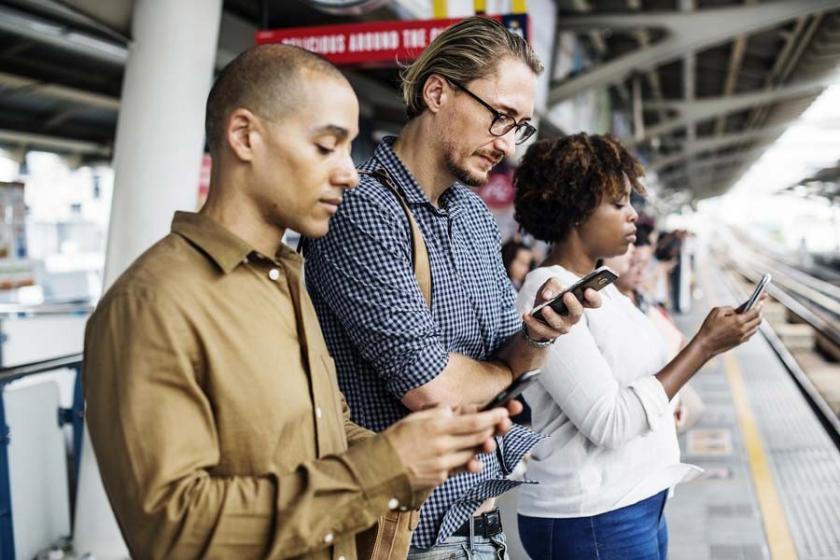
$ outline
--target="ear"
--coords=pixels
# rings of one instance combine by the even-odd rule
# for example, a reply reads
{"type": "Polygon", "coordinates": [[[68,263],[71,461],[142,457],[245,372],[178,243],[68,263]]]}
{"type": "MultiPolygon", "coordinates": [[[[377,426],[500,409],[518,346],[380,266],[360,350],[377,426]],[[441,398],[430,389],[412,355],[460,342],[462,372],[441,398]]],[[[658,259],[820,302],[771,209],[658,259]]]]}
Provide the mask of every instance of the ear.
{"type": "Polygon", "coordinates": [[[254,137],[258,132],[258,119],[252,112],[244,108],[236,108],[231,113],[228,119],[225,134],[227,144],[236,157],[243,161],[250,162],[253,158],[253,145],[254,137]]]}
{"type": "Polygon", "coordinates": [[[426,108],[433,113],[437,113],[446,102],[451,98],[452,90],[450,84],[441,76],[437,74],[431,74],[426,80],[423,89],[423,97],[426,108]]]}

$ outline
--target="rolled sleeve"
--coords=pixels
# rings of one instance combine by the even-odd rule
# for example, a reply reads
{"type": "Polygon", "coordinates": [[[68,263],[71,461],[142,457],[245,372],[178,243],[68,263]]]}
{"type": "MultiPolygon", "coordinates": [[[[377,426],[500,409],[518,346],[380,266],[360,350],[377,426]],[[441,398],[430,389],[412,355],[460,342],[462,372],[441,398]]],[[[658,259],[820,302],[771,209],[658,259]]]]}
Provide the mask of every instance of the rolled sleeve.
{"type": "Polygon", "coordinates": [[[418,287],[411,260],[409,240],[401,210],[393,200],[394,209],[352,191],[348,195],[331,223],[328,236],[309,242],[306,253],[306,283],[315,300],[321,300],[335,316],[362,357],[371,364],[390,392],[397,398],[402,398],[406,392],[430,382],[442,372],[448,360],[448,352],[441,342],[439,330],[418,287]]]}
{"type": "Polygon", "coordinates": [[[671,415],[671,410],[668,399],[663,386],[654,376],[639,378],[628,386],[634,392],[641,404],[644,410],[650,431],[656,431],[662,424],[663,418],[667,418],[667,421],[673,422],[671,415]]]}

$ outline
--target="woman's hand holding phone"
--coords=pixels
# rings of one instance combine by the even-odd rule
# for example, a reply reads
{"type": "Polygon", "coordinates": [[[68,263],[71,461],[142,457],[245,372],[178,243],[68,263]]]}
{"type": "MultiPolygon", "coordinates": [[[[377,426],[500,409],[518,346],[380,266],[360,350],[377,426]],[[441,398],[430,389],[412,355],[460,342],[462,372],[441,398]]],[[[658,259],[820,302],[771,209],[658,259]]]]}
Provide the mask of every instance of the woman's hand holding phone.
{"type": "Polygon", "coordinates": [[[733,307],[713,308],[707,316],[695,338],[700,345],[710,358],[733,348],[750,339],[757,331],[761,322],[761,305],[767,296],[762,296],[758,304],[751,310],[739,314],[733,307]]]}

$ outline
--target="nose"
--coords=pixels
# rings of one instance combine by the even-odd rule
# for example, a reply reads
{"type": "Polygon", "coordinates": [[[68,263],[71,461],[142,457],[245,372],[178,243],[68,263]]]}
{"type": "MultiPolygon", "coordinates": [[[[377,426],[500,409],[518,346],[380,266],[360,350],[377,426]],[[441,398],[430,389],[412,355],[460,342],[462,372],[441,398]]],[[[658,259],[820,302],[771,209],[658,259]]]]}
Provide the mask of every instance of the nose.
{"type": "Polygon", "coordinates": [[[356,187],[359,181],[359,175],[352,158],[348,155],[339,166],[333,176],[333,183],[337,186],[348,189],[356,187]]]}
{"type": "Polygon", "coordinates": [[[628,204],[627,207],[629,208],[629,212],[628,221],[632,223],[636,222],[639,216],[637,212],[632,204],[628,204]]]}
{"type": "Polygon", "coordinates": [[[501,136],[495,137],[493,144],[494,148],[507,156],[511,155],[515,150],[516,145],[515,140],[516,129],[514,128],[501,136]]]}

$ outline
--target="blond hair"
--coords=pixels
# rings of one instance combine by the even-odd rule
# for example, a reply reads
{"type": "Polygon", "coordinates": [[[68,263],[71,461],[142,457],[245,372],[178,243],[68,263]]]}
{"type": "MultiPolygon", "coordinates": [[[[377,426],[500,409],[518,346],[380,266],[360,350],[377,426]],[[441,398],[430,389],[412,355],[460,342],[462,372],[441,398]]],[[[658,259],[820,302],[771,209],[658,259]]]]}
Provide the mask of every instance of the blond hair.
{"type": "Polygon", "coordinates": [[[426,107],[423,97],[423,89],[427,78],[433,74],[464,84],[493,74],[501,58],[511,57],[524,63],[538,76],[543,70],[543,65],[529,43],[521,36],[511,32],[496,20],[485,17],[477,16],[468,18],[445,30],[436,37],[414,62],[401,69],[402,91],[409,120],[420,115],[426,107]]]}

